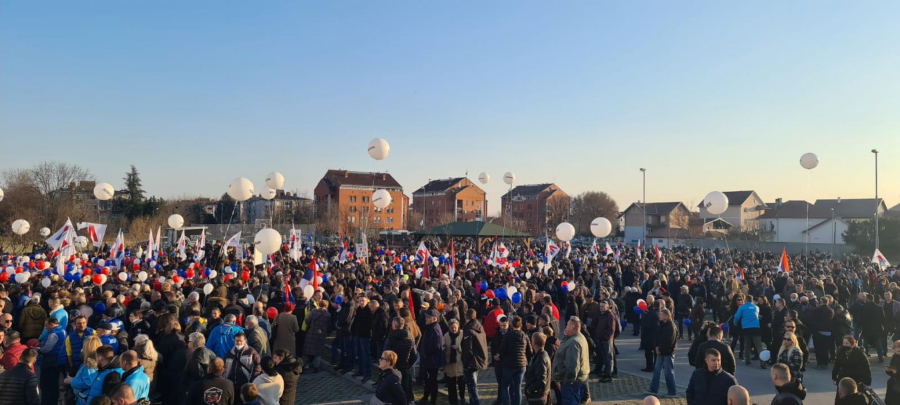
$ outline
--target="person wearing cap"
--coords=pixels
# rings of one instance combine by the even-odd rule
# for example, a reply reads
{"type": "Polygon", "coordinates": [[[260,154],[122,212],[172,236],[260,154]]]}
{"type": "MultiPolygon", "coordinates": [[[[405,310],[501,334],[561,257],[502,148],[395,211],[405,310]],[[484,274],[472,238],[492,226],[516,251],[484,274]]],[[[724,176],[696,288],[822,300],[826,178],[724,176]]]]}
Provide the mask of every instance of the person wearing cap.
{"type": "Polygon", "coordinates": [[[103,322],[98,325],[96,331],[97,335],[100,339],[102,344],[109,346],[113,348],[114,353],[119,354],[119,342],[116,338],[112,333],[114,327],[111,323],[107,322],[103,322]]]}
{"type": "Polygon", "coordinates": [[[421,357],[420,364],[424,373],[425,386],[423,396],[420,401],[423,404],[429,403],[433,405],[437,400],[438,388],[437,375],[439,369],[443,367],[446,363],[444,352],[444,342],[443,335],[438,322],[439,316],[436,310],[428,310],[422,312],[425,322],[426,327],[423,331],[422,339],[419,345],[419,352],[421,357]]]}
{"type": "Polygon", "coordinates": [[[496,378],[498,386],[498,395],[497,393],[498,403],[501,396],[500,392],[504,368],[501,360],[500,353],[501,345],[504,339],[504,336],[509,332],[509,320],[507,316],[502,314],[497,317],[498,328],[493,338],[490,339],[491,343],[490,350],[492,356],[491,360],[491,364],[494,368],[496,378]]]}

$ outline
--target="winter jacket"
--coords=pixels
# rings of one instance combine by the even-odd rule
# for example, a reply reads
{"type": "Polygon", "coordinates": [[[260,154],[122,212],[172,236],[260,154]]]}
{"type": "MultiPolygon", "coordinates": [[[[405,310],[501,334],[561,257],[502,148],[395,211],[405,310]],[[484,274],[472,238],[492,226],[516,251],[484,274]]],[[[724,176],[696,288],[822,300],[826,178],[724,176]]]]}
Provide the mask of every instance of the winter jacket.
{"type": "Polygon", "coordinates": [[[16,342],[5,350],[2,357],[0,357],[0,366],[2,366],[4,370],[9,370],[13,368],[17,365],[22,354],[29,346],[16,342]]]}
{"type": "Polygon", "coordinates": [[[759,308],[751,302],[747,302],[740,306],[734,316],[735,324],[739,326],[743,329],[760,328],[759,313],[759,308]]]}
{"type": "Polygon", "coordinates": [[[835,400],[835,405],[869,405],[869,401],[865,395],[859,392],[850,394],[843,398],[839,398],[835,400]]]}
{"type": "Polygon", "coordinates": [[[261,372],[260,363],[261,359],[258,353],[252,348],[245,344],[242,350],[238,350],[236,346],[225,356],[225,377],[229,380],[233,382],[235,387],[241,387],[246,383],[253,381],[261,372]]]}
{"type": "Polygon", "coordinates": [[[849,377],[858,383],[863,383],[867,385],[871,385],[872,381],[871,371],[867,357],[861,348],[840,346],[836,354],[832,375],[832,381],[839,381],[845,377],[849,377]]]}
{"type": "Polygon", "coordinates": [[[387,369],[382,371],[378,381],[376,384],[375,397],[386,405],[406,405],[408,401],[401,383],[401,373],[394,369],[387,369]]]}
{"type": "Polygon", "coordinates": [[[618,321],[616,316],[610,309],[606,313],[598,312],[594,322],[595,326],[593,332],[593,336],[597,341],[604,342],[610,341],[613,337],[618,326],[618,321]]]}
{"type": "MultiPolygon", "coordinates": [[[[209,364],[217,357],[214,352],[204,347],[200,347],[189,354],[183,377],[185,382],[184,387],[188,390],[193,383],[201,380],[206,377],[209,364]]],[[[165,358],[163,359],[168,363],[169,359],[165,358]]]]}
{"type": "Polygon", "coordinates": [[[184,405],[202,404],[207,405],[232,405],[235,401],[234,384],[230,381],[224,378],[210,375],[199,381],[192,384],[189,389],[184,401],[184,405]]]}
{"type": "Polygon", "coordinates": [[[97,368],[88,368],[83,363],[72,380],[71,384],[76,400],[76,405],[86,405],[90,389],[97,375],[97,368]]]}
{"type": "Polygon", "coordinates": [[[107,376],[111,373],[117,373],[121,376],[123,373],[123,369],[116,367],[111,367],[112,363],[105,368],[98,371],[96,377],[93,382],[89,391],[88,397],[86,400],[87,403],[90,403],[92,399],[98,396],[103,395],[103,388],[104,382],[107,376]]]}
{"type": "Polygon", "coordinates": [[[660,322],[657,332],[656,342],[659,349],[659,355],[666,356],[674,355],[677,345],[677,330],[675,327],[674,323],[671,319],[664,322],[660,322]]]}
{"type": "Polygon", "coordinates": [[[793,381],[780,386],[775,387],[777,394],[773,399],[771,405],[801,405],[803,404],[802,400],[806,398],[807,391],[800,381],[793,381]]]}
{"type": "Polygon", "coordinates": [[[801,371],[803,367],[803,355],[800,350],[784,350],[786,351],[779,352],[777,356],[777,361],[788,366],[791,374],[791,378],[793,381],[802,380],[803,375],[801,371]]]}
{"type": "Polygon", "coordinates": [[[139,366],[122,374],[122,381],[133,389],[136,399],[140,400],[145,399],[149,400],[150,381],[142,366],[139,366]]]}
{"type": "Polygon", "coordinates": [[[480,322],[476,320],[472,320],[465,325],[463,332],[462,355],[463,365],[465,370],[483,370],[487,368],[488,364],[488,355],[486,335],[480,322]]]}
{"type": "Polygon", "coordinates": [[[19,330],[21,334],[21,342],[27,342],[31,339],[36,339],[40,337],[44,329],[45,322],[48,317],[47,313],[36,301],[31,301],[21,312],[19,316],[19,330]]]}
{"type": "Polygon", "coordinates": [[[297,389],[299,375],[302,373],[302,363],[298,358],[292,357],[287,357],[280,362],[276,367],[276,369],[283,379],[284,386],[283,393],[279,401],[280,405],[295,405],[297,389]]]}
{"type": "Polygon", "coordinates": [[[729,388],[738,384],[733,375],[726,372],[720,368],[714,372],[709,372],[707,368],[702,368],[694,371],[691,377],[686,393],[686,398],[689,405],[722,404],[727,403],[728,392],[729,388]]]}
{"type": "Polygon", "coordinates": [[[206,344],[206,347],[213,351],[217,357],[224,358],[234,346],[234,336],[240,332],[244,332],[244,329],[231,323],[225,323],[218,326],[212,330],[206,344]]]}
{"type": "Polygon", "coordinates": [[[699,369],[702,368],[706,369],[705,356],[705,352],[709,349],[715,349],[720,352],[721,360],[721,369],[734,376],[736,366],[736,362],[733,351],[729,345],[717,340],[709,340],[700,345],[694,359],[694,366],[699,369]]]}
{"type": "Polygon", "coordinates": [[[328,329],[332,319],[331,315],[325,308],[312,311],[307,315],[304,321],[306,325],[306,333],[304,341],[303,350],[303,355],[318,355],[325,352],[325,346],[326,338],[329,332],[328,329]]]}
{"type": "Polygon", "coordinates": [[[579,383],[583,384],[587,382],[590,370],[590,356],[587,341],[581,333],[577,333],[571,336],[565,336],[554,357],[552,365],[552,377],[554,381],[565,383],[579,383]]]}
{"type": "Polygon", "coordinates": [[[301,330],[296,316],[291,313],[283,312],[276,317],[273,326],[273,330],[274,338],[271,347],[272,351],[279,349],[284,349],[289,351],[292,356],[296,356],[296,334],[301,330]]]}
{"type": "Polygon", "coordinates": [[[463,335],[460,330],[454,338],[449,332],[444,335],[444,342],[446,357],[444,371],[448,377],[462,377],[464,368],[463,367],[461,350],[462,348],[462,341],[463,335]]]}
{"type": "Polygon", "coordinates": [[[444,341],[439,324],[437,322],[426,327],[423,331],[422,340],[419,345],[419,352],[421,357],[420,366],[425,369],[438,369],[444,366],[444,341]]]}
{"type": "Polygon", "coordinates": [[[526,369],[523,381],[525,397],[529,399],[539,399],[546,398],[549,394],[551,387],[551,371],[552,367],[550,358],[547,352],[542,349],[532,356],[526,369]]]}
{"type": "Polygon", "coordinates": [[[640,348],[646,350],[654,350],[657,345],[657,331],[659,327],[659,319],[656,311],[649,310],[642,315],[641,316],[640,321],[641,325],[640,334],[640,348]]]}
{"type": "Polygon", "coordinates": [[[252,329],[248,329],[246,332],[247,338],[247,344],[251,347],[255,349],[260,356],[268,356],[270,353],[269,347],[269,343],[266,335],[262,328],[257,326],[252,329]]]}
{"type": "Polygon", "coordinates": [[[253,380],[253,384],[256,385],[259,393],[258,399],[262,405],[279,405],[279,401],[284,391],[284,382],[283,378],[279,373],[272,376],[263,373],[261,374],[253,380]]]}
{"type": "Polygon", "coordinates": [[[413,355],[414,349],[414,341],[410,338],[408,330],[404,328],[391,331],[385,343],[384,350],[390,350],[395,352],[398,356],[395,368],[399,370],[405,370],[412,366],[414,361],[413,355]]]}
{"type": "Polygon", "coordinates": [[[360,338],[372,338],[372,332],[374,315],[370,309],[367,306],[358,308],[357,307],[356,314],[350,327],[351,335],[360,338]]]}
{"type": "Polygon", "coordinates": [[[501,363],[504,368],[526,367],[531,351],[530,342],[526,334],[520,330],[511,328],[504,336],[500,346],[499,354],[501,363]]]}
{"type": "Polygon", "coordinates": [[[38,392],[38,378],[29,368],[26,364],[17,364],[16,366],[0,374],[0,404],[15,404],[36,405],[40,405],[40,396],[38,392]]]}

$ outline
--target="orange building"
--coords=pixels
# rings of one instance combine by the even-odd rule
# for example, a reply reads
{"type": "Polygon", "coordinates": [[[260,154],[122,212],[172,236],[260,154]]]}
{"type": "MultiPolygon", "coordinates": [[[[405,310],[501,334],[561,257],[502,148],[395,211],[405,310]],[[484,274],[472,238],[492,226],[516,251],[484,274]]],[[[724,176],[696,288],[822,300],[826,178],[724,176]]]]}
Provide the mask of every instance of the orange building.
{"type": "Polygon", "coordinates": [[[422,215],[426,226],[436,226],[451,222],[463,222],[484,221],[484,214],[487,209],[486,192],[465,177],[431,180],[413,193],[413,211],[422,215]]]}
{"type": "Polygon", "coordinates": [[[314,189],[317,214],[318,218],[327,218],[327,215],[337,215],[338,227],[346,233],[362,230],[401,230],[406,228],[408,213],[409,198],[405,196],[401,185],[388,173],[358,172],[343,170],[328,170],[314,189]],[[372,196],[375,191],[381,189],[388,190],[392,198],[391,204],[383,209],[377,209],[372,204],[372,196]]]}
{"type": "Polygon", "coordinates": [[[501,197],[501,216],[506,218],[507,212],[511,213],[510,218],[514,222],[513,226],[534,236],[543,235],[547,232],[552,232],[548,225],[548,220],[551,213],[547,206],[557,199],[567,199],[568,195],[556,185],[552,183],[541,184],[523,185],[517,186],[501,197]]]}

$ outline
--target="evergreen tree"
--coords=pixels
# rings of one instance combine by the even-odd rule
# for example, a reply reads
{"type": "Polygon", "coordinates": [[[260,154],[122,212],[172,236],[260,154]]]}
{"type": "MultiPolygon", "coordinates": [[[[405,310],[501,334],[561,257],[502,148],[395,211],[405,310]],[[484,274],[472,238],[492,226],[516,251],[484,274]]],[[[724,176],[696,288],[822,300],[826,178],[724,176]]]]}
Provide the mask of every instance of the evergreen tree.
{"type": "MultiPolygon", "coordinates": [[[[231,220],[233,221],[232,214],[235,208],[236,202],[233,198],[226,193],[224,193],[217,203],[216,212],[216,222],[220,224],[224,224],[231,220]]],[[[240,221],[240,217],[238,213],[233,213],[238,217],[238,222],[240,221]]]]}
{"type": "Polygon", "coordinates": [[[129,220],[132,220],[137,217],[144,215],[144,208],[145,192],[141,187],[141,183],[140,176],[134,165],[131,165],[131,170],[126,175],[124,179],[125,183],[125,188],[118,192],[124,196],[123,204],[125,217],[129,220]]]}

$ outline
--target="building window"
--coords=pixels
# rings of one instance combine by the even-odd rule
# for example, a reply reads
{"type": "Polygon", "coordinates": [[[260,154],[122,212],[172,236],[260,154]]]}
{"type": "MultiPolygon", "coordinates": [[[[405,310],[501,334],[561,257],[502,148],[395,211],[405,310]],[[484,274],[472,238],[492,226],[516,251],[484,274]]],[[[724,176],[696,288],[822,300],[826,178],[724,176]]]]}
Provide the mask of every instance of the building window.
{"type": "Polygon", "coordinates": [[[355,202],[357,201],[357,197],[355,196],[349,196],[348,199],[350,203],[355,202]]]}
{"type": "Polygon", "coordinates": [[[374,223],[379,224],[381,222],[381,218],[379,217],[374,217],[374,223]]]}

